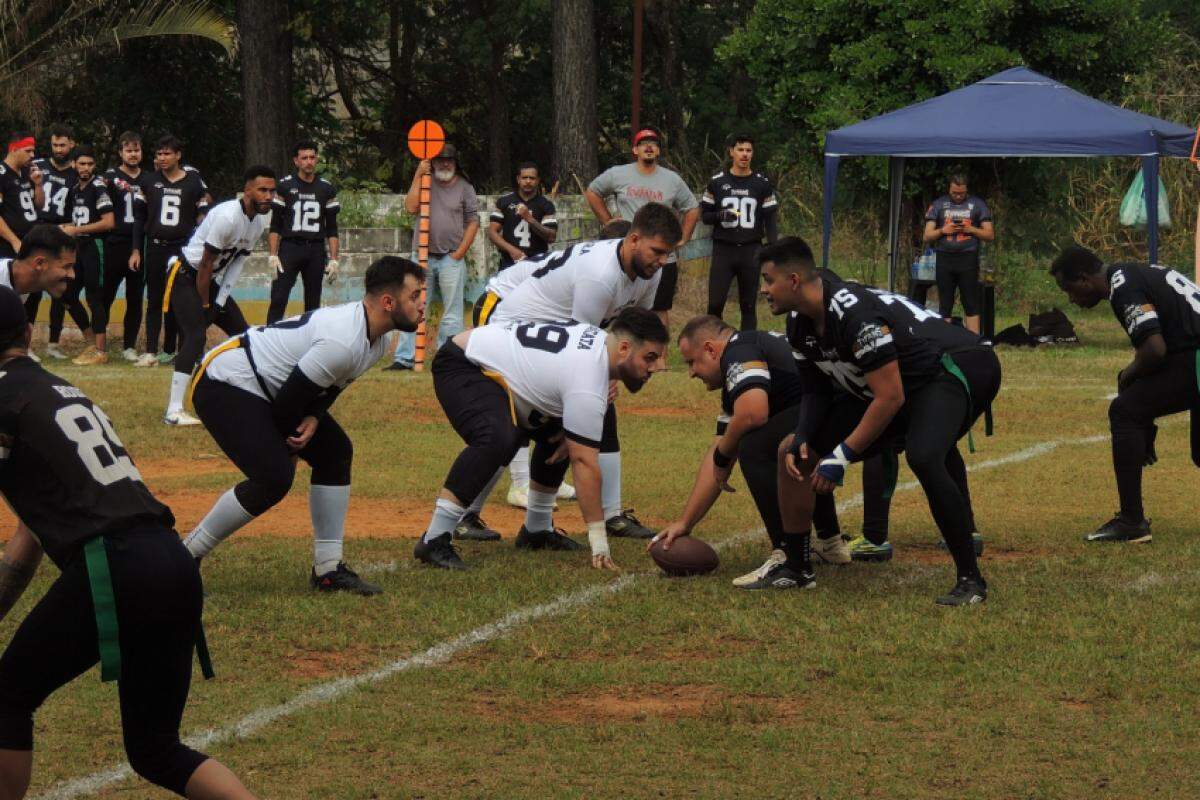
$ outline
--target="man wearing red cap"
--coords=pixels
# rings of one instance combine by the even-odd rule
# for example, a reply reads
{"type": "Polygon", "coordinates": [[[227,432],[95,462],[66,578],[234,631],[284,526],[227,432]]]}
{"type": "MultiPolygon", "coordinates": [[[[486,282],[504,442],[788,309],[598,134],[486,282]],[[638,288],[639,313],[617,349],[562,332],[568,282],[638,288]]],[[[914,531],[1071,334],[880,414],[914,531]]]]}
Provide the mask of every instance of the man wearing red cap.
{"type": "MultiPolygon", "coordinates": [[[[586,200],[602,226],[614,218],[631,220],[640,208],[650,202],[665,203],[681,215],[683,234],[679,247],[689,241],[700,214],[698,201],[681,177],[675,172],[659,165],[662,135],[655,127],[647,126],[635,132],[632,142],[633,162],[612,167],[595,178],[585,192],[586,200]],[[605,201],[613,197],[616,214],[610,214],[605,201]]],[[[662,277],[653,308],[667,325],[673,303],[678,279],[677,255],[673,254],[662,272],[662,277]]]]}

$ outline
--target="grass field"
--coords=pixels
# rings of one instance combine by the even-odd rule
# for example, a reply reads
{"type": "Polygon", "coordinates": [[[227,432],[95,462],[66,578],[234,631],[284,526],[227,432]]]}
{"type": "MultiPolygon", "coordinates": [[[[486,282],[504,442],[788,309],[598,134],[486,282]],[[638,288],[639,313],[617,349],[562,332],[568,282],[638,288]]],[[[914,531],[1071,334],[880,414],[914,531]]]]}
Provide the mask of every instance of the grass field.
{"type": "MultiPolygon", "coordinates": [[[[433,401],[429,376],[372,371],[339,400],[333,412],[352,437],[357,451],[346,559],[387,591],[377,598],[315,596],[306,585],[311,550],[303,473],[289,498],[205,560],[207,627],[218,679],[195,682],[183,726],[265,798],[1179,798],[1200,796],[1195,725],[1200,703],[1196,489],[1183,416],[1164,424],[1145,492],[1156,538],[1150,546],[1085,546],[1080,535],[1108,518],[1116,506],[1107,443],[1106,399],[1130,350],[1114,321],[1096,313],[1077,322],[1084,347],[1001,354],[1006,378],[996,409],[996,434],[968,456],[976,514],[988,548],[981,562],[992,592],[984,607],[945,610],[931,601],[954,580],[920,490],[902,486],[893,505],[894,562],[820,569],[815,592],[746,593],[731,588],[728,580],[761,562],[767,546],[741,478],[695,534],[723,548],[721,570],[708,579],[660,580],[637,542],[613,543],[622,576],[592,571],[584,554],[519,554],[510,544],[521,516],[496,505],[484,512],[507,542],[462,547],[473,571],[453,575],[417,567],[410,552],[459,444],[433,401]]],[[[167,370],[134,370],[122,365],[60,370],[105,407],[154,491],[174,508],[185,533],[237,476],[202,429],[168,430],[159,421],[167,389],[167,370]]],[[[620,401],[626,500],[647,523],[662,524],[677,515],[711,433],[717,402],[676,363],[638,395],[620,401]]],[[[165,797],[140,781],[90,779],[122,762],[116,691],[93,671],[53,697],[38,717],[34,797],[165,797]]],[[[48,565],[0,630],[4,642],[56,572],[48,565]]],[[[857,471],[842,493],[844,531],[857,531],[857,471]]],[[[573,533],[582,531],[573,504],[559,518],[573,533]]]]}

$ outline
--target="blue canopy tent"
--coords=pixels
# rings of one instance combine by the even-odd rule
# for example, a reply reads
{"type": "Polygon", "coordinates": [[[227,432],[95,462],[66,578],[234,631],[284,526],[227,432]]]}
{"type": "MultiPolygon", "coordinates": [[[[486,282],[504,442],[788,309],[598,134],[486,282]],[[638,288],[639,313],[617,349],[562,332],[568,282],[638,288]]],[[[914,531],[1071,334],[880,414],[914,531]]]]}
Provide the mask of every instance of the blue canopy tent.
{"type": "Polygon", "coordinates": [[[958,90],[828,133],[826,140],[823,223],[823,265],[828,265],[835,186],[840,159],[849,156],[889,156],[889,287],[894,289],[899,258],[899,214],[905,159],[917,157],[1097,157],[1130,156],[1141,157],[1147,206],[1149,259],[1157,261],[1159,157],[1189,157],[1195,132],[1187,127],[1100,102],[1024,67],[1009,69],[958,90]]]}

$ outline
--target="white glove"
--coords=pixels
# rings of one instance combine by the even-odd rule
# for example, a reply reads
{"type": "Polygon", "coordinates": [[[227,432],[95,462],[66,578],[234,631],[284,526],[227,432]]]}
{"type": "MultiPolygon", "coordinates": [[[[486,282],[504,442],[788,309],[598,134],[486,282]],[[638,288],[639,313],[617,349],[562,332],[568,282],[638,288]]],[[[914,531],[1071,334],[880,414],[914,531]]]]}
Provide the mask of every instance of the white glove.
{"type": "Polygon", "coordinates": [[[327,279],[331,282],[338,276],[340,265],[338,259],[330,259],[327,263],[324,273],[327,279]]]}
{"type": "Polygon", "coordinates": [[[268,265],[275,271],[277,275],[282,275],[284,270],[281,260],[277,255],[268,255],[268,265]]]}

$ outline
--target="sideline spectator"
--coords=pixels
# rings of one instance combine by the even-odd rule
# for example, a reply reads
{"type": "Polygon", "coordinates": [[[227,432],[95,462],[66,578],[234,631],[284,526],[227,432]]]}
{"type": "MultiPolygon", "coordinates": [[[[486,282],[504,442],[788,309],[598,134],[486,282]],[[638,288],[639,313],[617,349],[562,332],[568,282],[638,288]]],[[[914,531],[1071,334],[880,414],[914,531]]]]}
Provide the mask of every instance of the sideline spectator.
{"type": "MultiPolygon", "coordinates": [[[[439,325],[436,345],[427,347],[427,351],[433,352],[448,339],[464,329],[465,257],[479,228],[478,201],[474,188],[459,172],[455,146],[447,142],[437,158],[422,160],[418,165],[405,200],[406,210],[411,214],[419,213],[421,176],[432,173],[430,204],[430,225],[427,280],[429,291],[438,290],[443,303],[443,314],[439,325]]],[[[387,370],[413,370],[415,354],[415,334],[401,332],[393,363],[387,370]]],[[[417,245],[414,230],[414,255],[417,245]]]]}
{"type": "MultiPolygon", "coordinates": [[[[700,215],[699,205],[694,195],[677,172],[658,165],[662,136],[655,127],[646,126],[633,135],[633,162],[612,167],[596,177],[585,191],[585,198],[601,225],[606,225],[615,217],[608,211],[605,201],[609,196],[615,199],[616,218],[632,220],[637,211],[650,202],[659,202],[674,208],[682,217],[682,238],[677,246],[681,247],[689,241],[700,215]]],[[[674,252],[664,268],[653,308],[667,326],[678,283],[678,256],[674,252]]]]}
{"type": "Polygon", "coordinates": [[[556,239],[557,232],[556,209],[554,203],[541,192],[539,169],[533,162],[525,162],[518,166],[516,177],[517,190],[501,196],[496,202],[496,209],[491,213],[487,236],[500,253],[499,271],[503,271],[514,263],[527,257],[545,252],[556,239]]]}
{"type": "Polygon", "coordinates": [[[948,321],[952,315],[956,287],[963,306],[965,326],[973,332],[980,333],[980,314],[979,258],[981,241],[993,241],[995,237],[990,211],[983,199],[968,194],[967,179],[961,173],[950,176],[948,193],[935,200],[926,213],[926,223],[923,241],[933,244],[936,256],[936,281],[938,289],[940,315],[948,321]]]}

